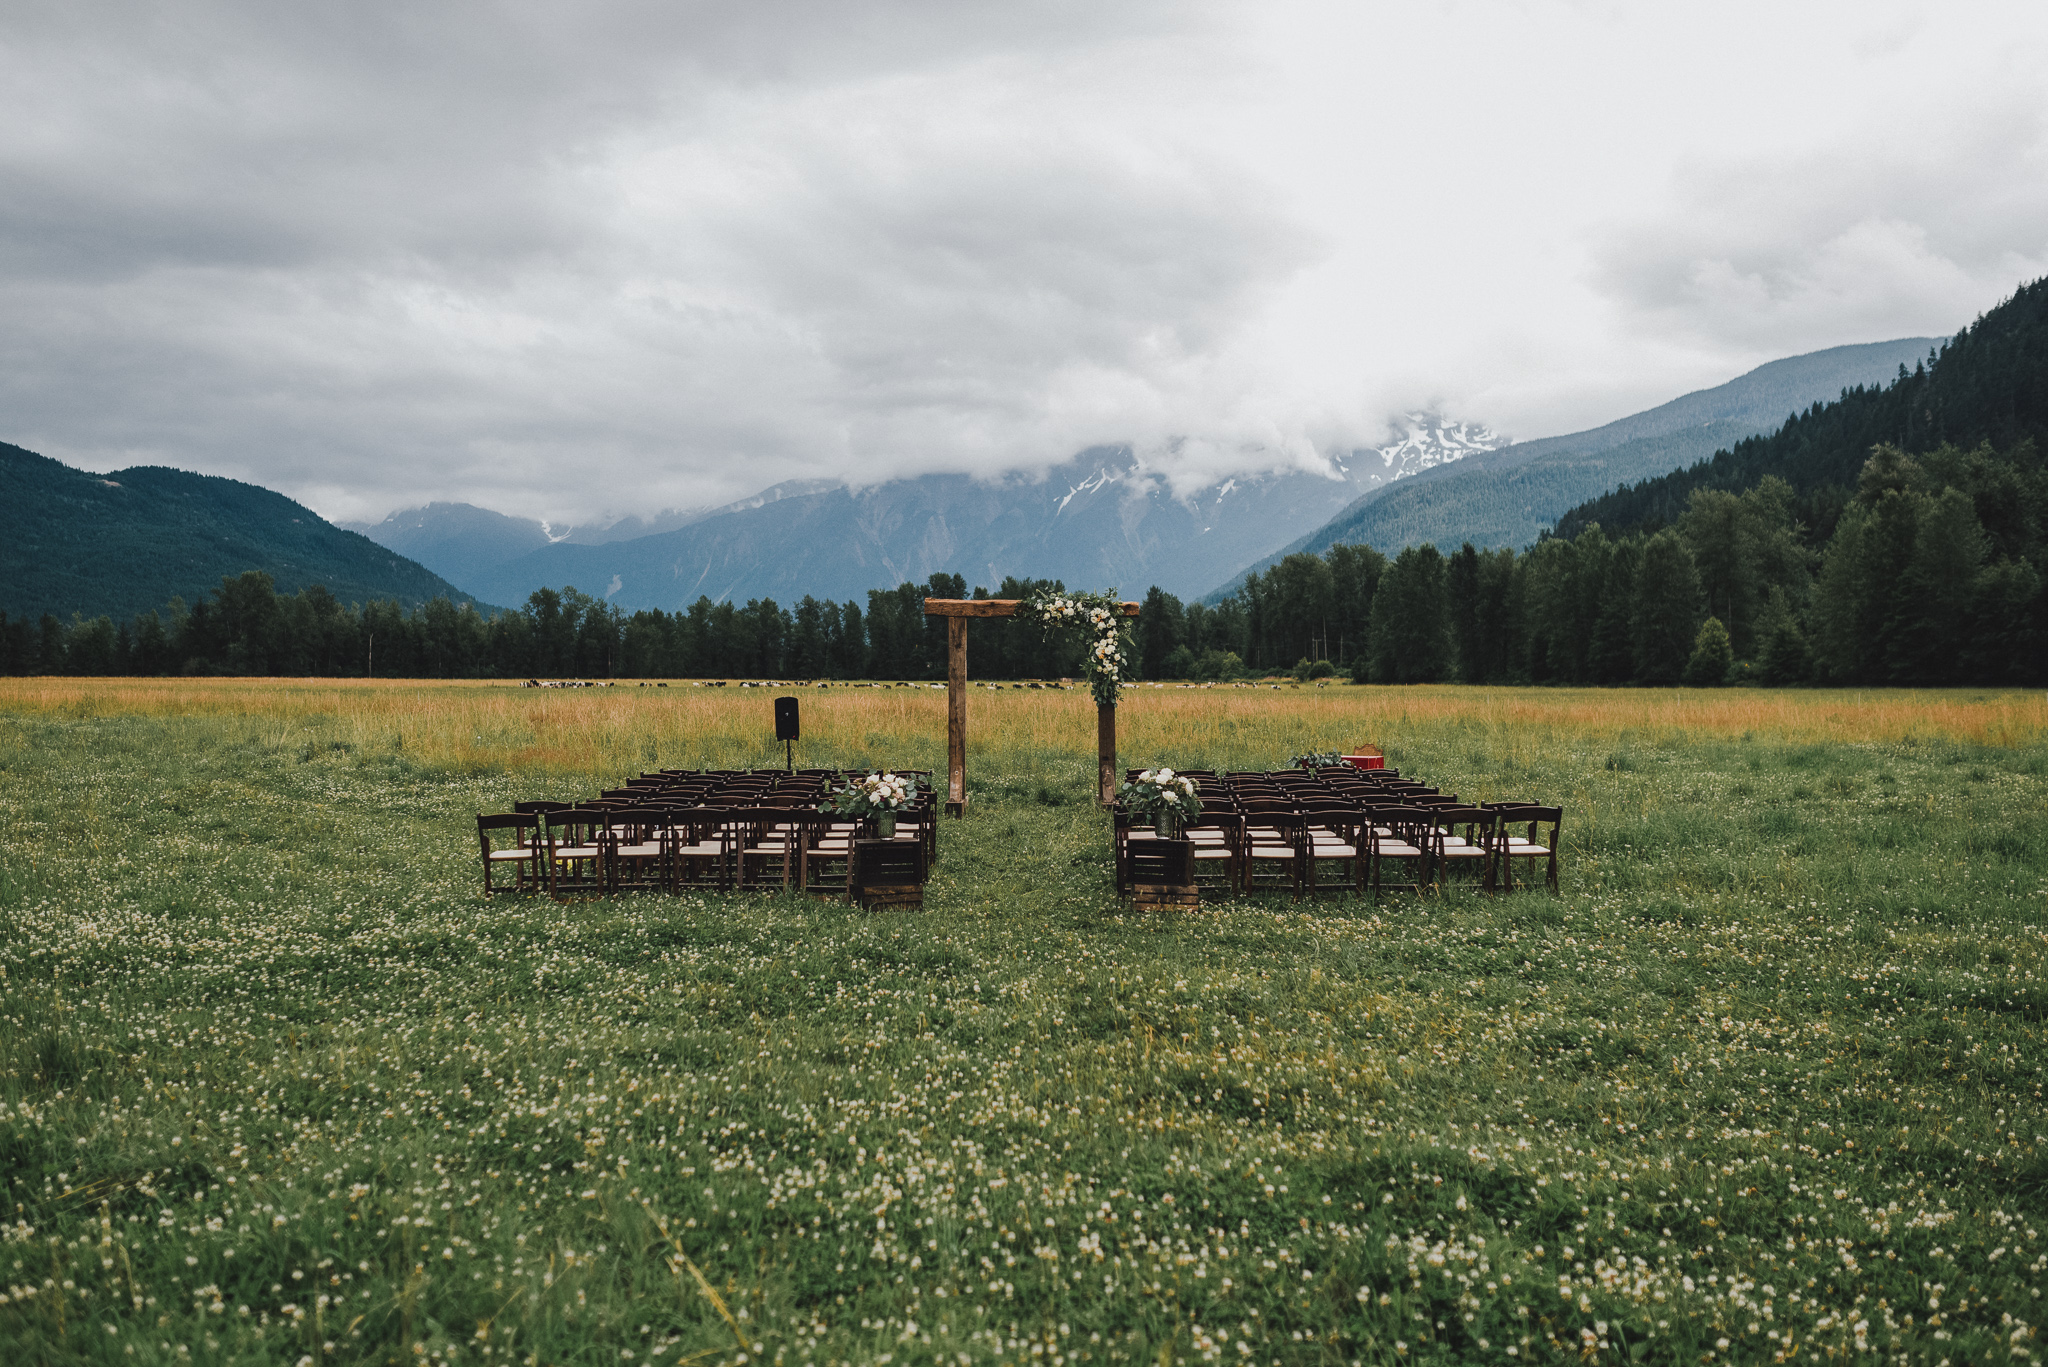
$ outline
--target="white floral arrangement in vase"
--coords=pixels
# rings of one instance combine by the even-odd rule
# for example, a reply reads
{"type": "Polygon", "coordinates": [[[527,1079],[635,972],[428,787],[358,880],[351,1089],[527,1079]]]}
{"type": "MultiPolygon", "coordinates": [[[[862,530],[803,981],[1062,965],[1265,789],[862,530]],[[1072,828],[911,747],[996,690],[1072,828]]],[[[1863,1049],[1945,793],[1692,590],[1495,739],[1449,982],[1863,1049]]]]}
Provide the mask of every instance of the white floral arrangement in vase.
{"type": "Polygon", "coordinates": [[[1198,815],[1202,807],[1194,780],[1174,773],[1169,767],[1143,770],[1136,778],[1125,782],[1119,787],[1118,796],[1131,813],[1151,820],[1160,835],[1170,835],[1176,827],[1198,815]]]}
{"type": "Polygon", "coordinates": [[[893,838],[897,813],[912,803],[917,788],[913,779],[884,772],[870,774],[828,794],[818,809],[858,819],[874,818],[881,838],[893,838]]]}
{"type": "Polygon", "coordinates": [[[1082,672],[1090,681],[1092,694],[1099,706],[1115,707],[1129,666],[1130,642],[1123,603],[1114,590],[1098,593],[1042,590],[1021,604],[1017,615],[1036,621],[1045,629],[1079,627],[1090,633],[1081,664],[1082,672]]]}

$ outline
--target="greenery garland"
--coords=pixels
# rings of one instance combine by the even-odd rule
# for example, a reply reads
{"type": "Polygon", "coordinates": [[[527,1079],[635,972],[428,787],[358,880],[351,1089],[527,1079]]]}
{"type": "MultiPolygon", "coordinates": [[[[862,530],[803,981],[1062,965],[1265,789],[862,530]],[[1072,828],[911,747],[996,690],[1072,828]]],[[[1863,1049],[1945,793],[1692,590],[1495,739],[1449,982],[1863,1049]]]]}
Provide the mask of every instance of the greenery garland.
{"type": "Polygon", "coordinates": [[[1021,603],[1015,615],[1037,622],[1044,631],[1077,626],[1089,632],[1091,640],[1083,655],[1081,673],[1090,681],[1091,691],[1099,706],[1116,706],[1132,648],[1121,601],[1115,590],[1098,593],[1041,590],[1021,603]]]}

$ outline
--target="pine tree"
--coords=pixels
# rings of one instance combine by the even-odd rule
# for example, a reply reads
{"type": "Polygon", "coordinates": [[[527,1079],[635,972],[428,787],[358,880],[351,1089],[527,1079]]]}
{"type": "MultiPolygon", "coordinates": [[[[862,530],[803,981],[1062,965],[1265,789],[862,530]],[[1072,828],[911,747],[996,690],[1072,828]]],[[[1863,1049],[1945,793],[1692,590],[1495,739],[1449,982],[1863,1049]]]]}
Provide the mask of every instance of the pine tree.
{"type": "Polygon", "coordinates": [[[1759,619],[1758,680],[1766,686],[1779,687],[1806,682],[1812,677],[1814,665],[1811,648],[1790,606],[1788,596],[1782,588],[1773,588],[1759,619]]]}
{"type": "Polygon", "coordinates": [[[1683,682],[1690,687],[1718,687],[1726,682],[1734,660],[1728,629],[1717,617],[1709,617],[1702,625],[1695,639],[1694,648],[1684,671],[1683,682]]]}
{"type": "Polygon", "coordinates": [[[1641,542],[1630,540],[1617,544],[1609,557],[1598,600],[1588,655],[1589,675],[1594,683],[1617,684],[1626,683],[1634,671],[1632,621],[1636,587],[1642,560],[1641,542]]]}
{"type": "Polygon", "coordinates": [[[1676,533],[1666,529],[1645,543],[1635,598],[1632,631],[1636,679],[1644,684],[1667,685],[1679,682],[1692,652],[1699,613],[1700,589],[1690,550],[1676,533]]]}
{"type": "Polygon", "coordinates": [[[1440,682],[1449,675],[1451,649],[1444,559],[1433,545],[1405,548],[1384,573],[1373,601],[1369,675],[1374,683],[1440,682]]]}

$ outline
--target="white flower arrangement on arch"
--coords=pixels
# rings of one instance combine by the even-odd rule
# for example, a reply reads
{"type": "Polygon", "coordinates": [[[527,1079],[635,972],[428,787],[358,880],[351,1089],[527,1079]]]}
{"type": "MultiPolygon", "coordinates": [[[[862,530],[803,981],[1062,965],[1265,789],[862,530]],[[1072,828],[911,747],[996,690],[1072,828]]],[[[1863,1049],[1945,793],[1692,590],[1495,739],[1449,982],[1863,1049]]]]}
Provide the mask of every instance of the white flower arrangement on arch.
{"type": "Polygon", "coordinates": [[[1092,694],[1099,706],[1115,707],[1129,666],[1131,644],[1122,602],[1114,590],[1098,593],[1041,590],[1021,603],[1016,615],[1038,622],[1043,630],[1078,626],[1088,632],[1090,640],[1083,653],[1081,672],[1090,682],[1092,694]]]}

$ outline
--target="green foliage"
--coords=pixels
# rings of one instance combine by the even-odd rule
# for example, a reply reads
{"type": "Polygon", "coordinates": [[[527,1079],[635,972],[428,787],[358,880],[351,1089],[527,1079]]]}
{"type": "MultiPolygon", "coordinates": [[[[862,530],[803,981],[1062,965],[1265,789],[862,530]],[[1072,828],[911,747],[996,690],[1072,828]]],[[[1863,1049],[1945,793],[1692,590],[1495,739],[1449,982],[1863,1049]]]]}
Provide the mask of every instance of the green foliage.
{"type": "Polygon", "coordinates": [[[1813,665],[1811,648],[1782,591],[1774,589],[1765,611],[1759,634],[1763,641],[1757,663],[1757,681],[1767,686],[1778,687],[1806,682],[1812,677],[1813,665]]]}
{"type": "Polygon", "coordinates": [[[1702,625],[1695,639],[1694,648],[1684,671],[1683,682],[1689,687],[1718,687],[1728,682],[1735,662],[1728,631],[1718,618],[1709,617],[1702,625]]]}
{"type": "Polygon", "coordinates": [[[1432,544],[1404,549],[1386,569],[1372,603],[1368,670],[1374,683],[1428,683],[1446,680],[1451,675],[1451,639],[1446,567],[1443,557],[1432,544]]]}
{"type": "Polygon", "coordinates": [[[1679,535],[1667,530],[1645,542],[1634,598],[1632,631],[1636,677],[1647,685],[1678,683],[1694,644],[1695,626],[1699,620],[1700,585],[1689,546],[1679,535]]]}
{"type": "Polygon", "coordinates": [[[138,467],[97,476],[0,441],[0,504],[11,511],[7,535],[0,539],[0,608],[16,620],[105,616],[114,623],[153,611],[174,594],[195,601],[223,579],[259,569],[289,593],[319,584],[344,601],[396,600],[414,608],[442,595],[459,604],[474,601],[438,576],[355,533],[342,531],[281,494],[237,481],[156,467],[138,467]]]}

